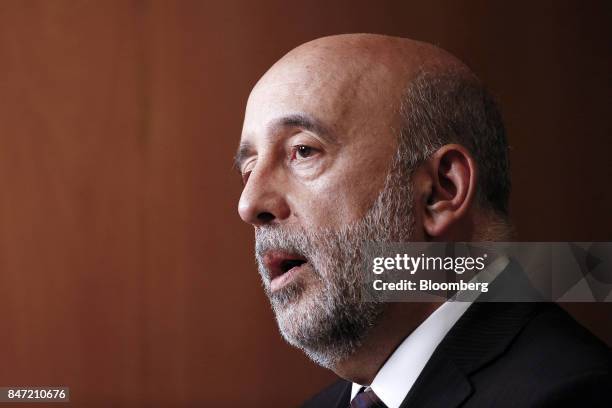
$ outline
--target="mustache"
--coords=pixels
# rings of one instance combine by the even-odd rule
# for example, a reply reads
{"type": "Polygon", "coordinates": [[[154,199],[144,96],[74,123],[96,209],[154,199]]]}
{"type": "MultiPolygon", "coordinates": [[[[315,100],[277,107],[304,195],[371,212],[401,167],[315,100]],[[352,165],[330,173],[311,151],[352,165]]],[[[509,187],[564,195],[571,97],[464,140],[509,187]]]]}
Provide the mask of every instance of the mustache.
{"type": "Polygon", "coordinates": [[[255,232],[255,252],[257,257],[263,257],[268,250],[279,250],[299,253],[300,255],[307,256],[310,248],[310,240],[307,233],[296,229],[288,230],[278,227],[256,227],[255,232]]]}

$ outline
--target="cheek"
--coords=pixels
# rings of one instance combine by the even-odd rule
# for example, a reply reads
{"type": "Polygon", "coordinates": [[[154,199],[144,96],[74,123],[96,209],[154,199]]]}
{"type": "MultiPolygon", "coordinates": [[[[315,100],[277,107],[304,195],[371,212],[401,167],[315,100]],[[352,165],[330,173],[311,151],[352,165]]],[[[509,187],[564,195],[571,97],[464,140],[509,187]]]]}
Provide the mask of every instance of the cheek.
{"type": "Polygon", "coordinates": [[[294,210],[297,216],[306,226],[332,228],[338,228],[360,220],[372,206],[383,188],[395,147],[391,141],[387,144],[371,140],[365,141],[361,140],[348,146],[334,158],[332,163],[318,178],[306,182],[300,186],[300,190],[295,190],[294,210]]]}
{"type": "Polygon", "coordinates": [[[296,217],[309,226],[320,228],[338,228],[360,220],[364,216],[374,203],[384,184],[384,175],[347,174],[342,177],[327,178],[312,184],[309,189],[302,192],[294,207],[296,217]]]}

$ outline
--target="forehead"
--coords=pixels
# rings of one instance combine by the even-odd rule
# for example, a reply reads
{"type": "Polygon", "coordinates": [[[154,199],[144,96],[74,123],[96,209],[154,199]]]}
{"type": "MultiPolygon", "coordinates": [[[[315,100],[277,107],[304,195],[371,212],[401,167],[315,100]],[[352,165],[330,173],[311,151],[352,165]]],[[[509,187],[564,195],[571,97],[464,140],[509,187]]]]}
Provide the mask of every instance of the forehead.
{"type": "Polygon", "coordinates": [[[348,102],[349,94],[355,92],[355,88],[349,84],[333,81],[329,72],[317,72],[306,68],[299,69],[287,69],[280,72],[265,76],[252,91],[247,104],[243,132],[243,137],[264,133],[266,127],[279,117],[287,116],[295,114],[305,114],[329,125],[337,123],[341,115],[345,115],[351,107],[348,102]]]}
{"type": "Polygon", "coordinates": [[[396,104],[391,103],[392,93],[380,91],[381,87],[385,87],[389,81],[389,77],[381,73],[381,68],[367,70],[355,63],[343,64],[313,58],[303,61],[290,61],[275,65],[256,85],[248,99],[242,136],[242,141],[251,141],[268,132],[271,124],[284,116],[303,115],[312,118],[338,134],[346,134],[357,128],[369,127],[388,122],[392,115],[391,107],[396,104]]]}

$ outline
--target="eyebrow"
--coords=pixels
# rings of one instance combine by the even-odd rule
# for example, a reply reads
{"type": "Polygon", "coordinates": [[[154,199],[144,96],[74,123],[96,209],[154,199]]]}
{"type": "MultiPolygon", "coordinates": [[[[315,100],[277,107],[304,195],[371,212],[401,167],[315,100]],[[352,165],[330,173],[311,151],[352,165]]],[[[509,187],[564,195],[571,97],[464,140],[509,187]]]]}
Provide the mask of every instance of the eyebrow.
{"type": "MultiPolygon", "coordinates": [[[[319,121],[309,115],[302,113],[297,113],[281,117],[273,121],[269,128],[271,133],[277,133],[283,129],[296,128],[300,128],[312,132],[329,143],[334,144],[338,142],[330,130],[319,121]]],[[[248,142],[242,142],[239,147],[235,155],[233,167],[240,172],[243,164],[245,160],[255,154],[255,150],[252,144],[248,142]]]]}

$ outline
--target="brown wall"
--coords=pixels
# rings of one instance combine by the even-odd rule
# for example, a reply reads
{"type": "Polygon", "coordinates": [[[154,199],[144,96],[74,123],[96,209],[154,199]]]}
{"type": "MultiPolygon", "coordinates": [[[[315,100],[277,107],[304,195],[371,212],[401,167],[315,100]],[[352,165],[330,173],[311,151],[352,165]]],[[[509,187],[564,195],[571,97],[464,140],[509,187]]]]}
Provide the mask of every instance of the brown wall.
{"type": "MultiPolygon", "coordinates": [[[[490,86],[504,107],[512,148],[514,188],[512,208],[522,240],[612,240],[610,133],[610,10],[605,1],[574,2],[572,6],[529,2],[310,1],[306,2],[266,1],[4,1],[0,1],[0,372],[0,385],[70,385],[75,406],[268,406],[293,406],[334,377],[280,341],[252,260],[252,232],[237,216],[236,207],[241,185],[229,164],[240,133],[243,108],[251,86],[270,64],[295,45],[319,36],[344,32],[377,32],[407,36],[439,44],[469,63],[490,86]]],[[[609,305],[573,305],[573,312],[602,337],[612,343],[609,305]]]]}

